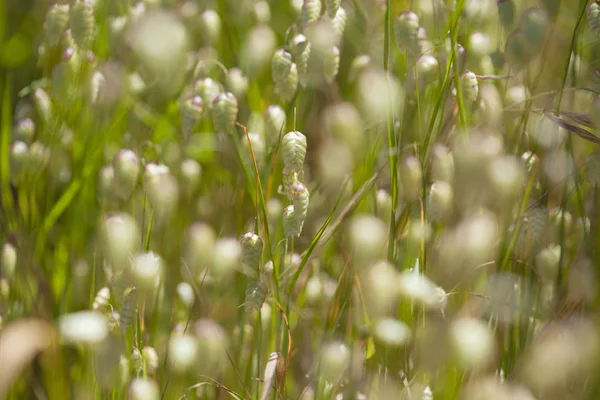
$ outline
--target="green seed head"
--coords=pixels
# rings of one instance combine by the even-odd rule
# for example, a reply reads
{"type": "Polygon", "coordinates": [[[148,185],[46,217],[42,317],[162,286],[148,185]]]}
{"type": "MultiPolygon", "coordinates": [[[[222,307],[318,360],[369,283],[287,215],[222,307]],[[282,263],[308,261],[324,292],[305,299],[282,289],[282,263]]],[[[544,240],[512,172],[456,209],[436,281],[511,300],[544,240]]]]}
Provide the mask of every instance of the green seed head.
{"type": "Polygon", "coordinates": [[[303,34],[298,34],[291,40],[290,45],[294,59],[298,67],[299,82],[305,87],[308,82],[308,68],[312,45],[303,34]]]}
{"type": "Polygon", "coordinates": [[[431,221],[443,223],[447,221],[452,215],[454,207],[454,193],[450,184],[443,181],[433,182],[430,188],[427,199],[427,205],[428,217],[431,221]]]}
{"type": "Polygon", "coordinates": [[[344,8],[339,7],[337,12],[331,21],[336,35],[336,45],[340,43],[343,37],[346,25],[347,19],[347,14],[344,8]]]}
{"type": "Polygon", "coordinates": [[[341,1],[339,0],[324,0],[325,2],[325,11],[327,16],[331,19],[332,19],[337,15],[339,8],[340,10],[340,5],[341,1]]]}
{"type": "Polygon", "coordinates": [[[279,82],[286,80],[290,72],[293,63],[292,59],[292,55],[284,49],[278,49],[274,54],[272,60],[272,74],[273,80],[276,84],[279,82]]]}
{"type": "Polygon", "coordinates": [[[422,175],[422,168],[418,159],[412,155],[403,159],[400,165],[399,173],[401,184],[401,192],[405,200],[408,202],[416,201],[421,197],[422,175]]]}
{"type": "Polygon", "coordinates": [[[59,44],[69,24],[69,4],[53,4],[47,12],[44,26],[45,38],[50,46],[55,46],[59,44]]]}
{"type": "Polygon", "coordinates": [[[268,287],[265,283],[260,280],[258,280],[249,283],[246,289],[245,298],[244,304],[247,312],[252,313],[258,312],[262,307],[265,300],[268,294],[268,287]]]}
{"type": "Polygon", "coordinates": [[[219,38],[221,34],[221,27],[222,25],[221,20],[217,12],[209,9],[203,12],[200,17],[200,21],[199,25],[202,38],[206,44],[212,44],[216,43],[219,38]]]}
{"type": "Polygon", "coordinates": [[[288,102],[292,100],[296,92],[297,87],[299,78],[298,77],[298,72],[296,64],[292,63],[290,70],[286,78],[283,80],[276,82],[275,89],[280,98],[284,102],[288,102]]]}
{"type": "Polygon", "coordinates": [[[308,190],[303,183],[299,182],[293,188],[292,194],[293,198],[293,204],[296,216],[298,218],[303,222],[307,214],[309,203],[310,195],[308,190]]]}
{"type": "Polygon", "coordinates": [[[228,72],[226,78],[226,88],[237,97],[241,98],[245,96],[248,90],[249,82],[248,84],[248,79],[243,73],[241,69],[237,68],[231,68],[228,72]]]}
{"type": "Polygon", "coordinates": [[[465,70],[460,77],[460,83],[462,86],[462,95],[465,102],[469,104],[473,103],[478,97],[479,93],[479,87],[477,78],[475,74],[469,70],[465,70]]]}
{"type": "Polygon", "coordinates": [[[284,165],[288,169],[298,171],[302,170],[302,168],[306,154],[307,143],[305,135],[297,131],[290,131],[282,138],[282,149],[284,165]]]}
{"type": "Polygon", "coordinates": [[[158,255],[153,252],[139,254],[133,259],[131,269],[132,274],[137,287],[146,290],[151,290],[157,288],[165,271],[165,265],[163,259],[158,255]]]}
{"type": "Polygon", "coordinates": [[[214,127],[217,132],[226,133],[233,132],[237,118],[238,110],[238,105],[236,97],[230,92],[220,93],[213,101],[212,108],[212,118],[214,127]]]}
{"type": "Polygon", "coordinates": [[[434,56],[426,54],[422,56],[417,60],[416,65],[417,78],[421,80],[426,84],[433,82],[438,76],[439,69],[439,65],[438,61],[434,56]]]}
{"type": "Polygon", "coordinates": [[[160,389],[158,384],[156,381],[146,378],[134,378],[129,385],[129,399],[134,400],[160,400],[160,389]]]}
{"type": "Polygon", "coordinates": [[[97,293],[93,301],[92,310],[96,311],[105,312],[110,309],[110,303],[111,299],[110,290],[108,287],[102,287],[97,293]]]}
{"type": "Polygon", "coordinates": [[[92,44],[94,37],[95,22],[93,4],[89,1],[85,0],[81,0],[76,2],[70,11],[69,18],[69,23],[71,34],[75,43],[79,49],[88,49],[92,44]]]}
{"type": "Polygon", "coordinates": [[[310,25],[316,22],[319,18],[321,14],[322,5],[321,4],[321,0],[304,0],[304,2],[301,11],[301,24],[303,29],[307,29],[310,25]]]}
{"type": "Polygon", "coordinates": [[[351,63],[350,70],[348,76],[349,81],[355,81],[361,73],[367,69],[371,65],[371,60],[370,56],[365,54],[357,56],[351,63]]]}
{"type": "Polygon", "coordinates": [[[497,0],[498,14],[501,24],[505,30],[505,31],[509,31],[514,26],[515,20],[516,9],[514,0],[497,0]]]}
{"type": "Polygon", "coordinates": [[[600,36],[600,4],[597,2],[593,2],[587,6],[586,13],[589,25],[592,31],[596,36],[600,36]]]}
{"type": "Polygon", "coordinates": [[[118,190],[121,197],[128,198],[131,194],[139,178],[141,170],[141,165],[139,159],[135,153],[128,149],[123,149],[116,153],[113,159],[113,165],[116,189],[118,190]]]}
{"type": "Polygon", "coordinates": [[[145,346],[142,350],[142,354],[144,362],[146,372],[150,375],[155,375],[159,365],[159,359],[158,355],[156,351],[153,347],[149,346],[145,346]]]}
{"type": "Polygon", "coordinates": [[[283,132],[285,132],[286,122],[287,117],[284,110],[278,105],[270,105],[265,111],[264,116],[266,135],[268,139],[270,147],[275,147],[279,140],[281,134],[283,137],[283,132]]]}
{"type": "Polygon", "coordinates": [[[30,118],[25,118],[18,121],[14,129],[12,137],[12,141],[20,141],[26,143],[30,143],[33,141],[35,134],[35,122],[30,118]]]}
{"type": "Polygon", "coordinates": [[[403,51],[413,51],[414,47],[417,42],[417,38],[419,26],[419,18],[414,12],[406,11],[397,15],[394,20],[394,31],[398,47],[403,51]]]}
{"type": "Polygon", "coordinates": [[[541,50],[549,30],[550,22],[546,12],[538,8],[528,8],[522,15],[519,25],[519,29],[523,31],[526,44],[529,51],[538,54],[541,50]]]}
{"type": "Polygon", "coordinates": [[[220,84],[210,78],[202,78],[195,82],[193,92],[195,96],[200,96],[203,102],[203,107],[208,109],[212,109],[213,100],[223,91],[220,84]]]}
{"type": "Polygon", "coordinates": [[[171,367],[173,371],[179,374],[184,374],[192,369],[197,360],[198,352],[197,340],[190,335],[172,335],[169,340],[168,347],[169,358],[171,361],[171,367]]]}
{"type": "Polygon", "coordinates": [[[15,246],[10,243],[5,243],[2,247],[0,258],[0,270],[2,277],[10,279],[14,276],[15,271],[17,263],[17,252],[15,246]]]}
{"type": "Polygon", "coordinates": [[[182,130],[184,135],[188,135],[192,133],[197,124],[202,117],[204,108],[204,103],[201,96],[194,96],[187,99],[180,104],[180,110],[182,130]]]}
{"type": "Polygon", "coordinates": [[[300,221],[296,216],[293,205],[289,205],[283,210],[282,217],[282,224],[285,237],[295,237],[300,235],[301,230],[301,226],[299,225],[300,221]]]}
{"type": "Polygon", "coordinates": [[[263,242],[261,238],[257,235],[252,232],[248,232],[241,237],[240,241],[242,248],[242,261],[244,266],[258,272],[261,262],[262,253],[263,247],[263,242]]]}

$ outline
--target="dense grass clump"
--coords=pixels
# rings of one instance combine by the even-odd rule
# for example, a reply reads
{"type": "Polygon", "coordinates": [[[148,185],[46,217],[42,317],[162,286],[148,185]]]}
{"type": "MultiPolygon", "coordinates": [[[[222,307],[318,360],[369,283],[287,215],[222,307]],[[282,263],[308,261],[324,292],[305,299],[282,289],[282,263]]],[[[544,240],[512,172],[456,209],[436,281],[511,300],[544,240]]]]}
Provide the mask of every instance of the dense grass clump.
{"type": "Polygon", "coordinates": [[[72,0],[66,1],[7,2],[0,15],[0,163],[0,397],[10,399],[305,399],[600,399],[600,293],[600,151],[599,58],[600,2],[576,0],[72,0]]]}

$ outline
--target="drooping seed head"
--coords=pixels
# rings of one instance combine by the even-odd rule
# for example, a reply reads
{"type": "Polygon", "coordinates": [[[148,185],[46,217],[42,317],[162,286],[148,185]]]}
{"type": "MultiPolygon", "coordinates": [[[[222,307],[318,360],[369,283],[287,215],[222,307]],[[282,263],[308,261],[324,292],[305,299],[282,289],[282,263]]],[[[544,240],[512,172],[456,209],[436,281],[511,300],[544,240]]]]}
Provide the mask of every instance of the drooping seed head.
{"type": "Polygon", "coordinates": [[[306,86],[308,82],[308,68],[312,45],[303,34],[298,34],[291,39],[290,46],[294,59],[297,65],[298,69],[299,82],[304,86],[306,86]]]}
{"type": "Polygon", "coordinates": [[[61,339],[64,343],[71,344],[81,344],[91,346],[100,344],[108,335],[108,327],[106,317],[100,313],[95,311],[80,311],[72,313],[61,315],[58,320],[58,331],[61,339]]]}
{"type": "Polygon", "coordinates": [[[79,49],[84,50],[89,49],[94,39],[95,21],[93,5],[89,0],[78,0],[70,10],[69,17],[69,25],[72,36],[75,43],[79,49]]]}
{"type": "Polygon", "coordinates": [[[132,267],[132,274],[136,283],[137,287],[147,290],[155,289],[159,284],[165,272],[165,264],[163,259],[157,254],[153,252],[148,252],[139,254],[133,259],[131,269],[132,267]]]}
{"type": "Polygon", "coordinates": [[[194,96],[187,99],[180,104],[180,111],[182,130],[184,135],[188,135],[193,132],[194,129],[198,122],[201,118],[203,114],[204,107],[204,103],[201,96],[194,96]]]}
{"type": "Polygon", "coordinates": [[[337,12],[331,21],[335,32],[336,38],[336,45],[339,45],[342,40],[345,30],[347,19],[347,14],[344,8],[339,7],[337,12]]]}
{"type": "Polygon", "coordinates": [[[150,375],[155,375],[159,365],[159,359],[158,355],[156,351],[153,347],[149,346],[145,346],[142,350],[142,354],[144,362],[146,372],[150,375]]]}
{"type": "Polygon", "coordinates": [[[305,30],[312,24],[316,22],[319,18],[321,14],[322,5],[321,4],[321,0],[304,0],[304,2],[301,11],[301,27],[305,30]]]}
{"type": "Polygon", "coordinates": [[[439,62],[434,56],[426,54],[422,56],[417,60],[415,68],[416,68],[417,76],[420,80],[421,78],[425,84],[431,83],[433,81],[437,78],[439,70],[439,62]]]}
{"type": "Polygon", "coordinates": [[[221,34],[221,29],[222,24],[221,19],[219,15],[216,11],[209,9],[201,13],[199,26],[201,35],[203,39],[206,44],[212,44],[216,43],[219,38],[221,34]]]}
{"type": "Polygon", "coordinates": [[[268,287],[265,283],[260,280],[258,280],[249,283],[246,289],[244,304],[247,312],[254,313],[260,311],[266,298],[268,294],[268,287]]]}
{"type": "Polygon", "coordinates": [[[265,24],[259,24],[252,29],[247,35],[245,41],[242,45],[240,58],[242,70],[250,77],[254,77],[261,73],[271,60],[277,42],[275,34],[272,28],[265,24]]]}
{"type": "Polygon", "coordinates": [[[371,65],[371,60],[370,56],[365,54],[357,56],[351,63],[350,70],[348,76],[349,81],[354,81],[371,65]]]}
{"type": "Polygon", "coordinates": [[[210,78],[202,78],[195,82],[193,91],[195,96],[200,96],[203,102],[203,107],[208,109],[212,109],[213,101],[222,91],[220,84],[210,78]]]}
{"type": "Polygon", "coordinates": [[[213,101],[212,108],[212,118],[214,127],[217,132],[225,133],[229,133],[233,131],[237,120],[238,108],[238,103],[236,97],[230,92],[220,93],[213,101]]]}
{"type": "Polygon", "coordinates": [[[483,367],[492,361],[495,351],[495,341],[493,332],[485,322],[472,318],[460,318],[453,321],[450,330],[450,338],[453,351],[460,365],[466,368],[474,368],[483,367]]]}
{"type": "Polygon", "coordinates": [[[351,360],[351,350],[343,342],[331,342],[324,345],[319,354],[320,372],[329,382],[336,382],[340,381],[348,370],[351,360]]]}
{"type": "Polygon", "coordinates": [[[465,70],[460,77],[460,82],[462,90],[462,95],[464,100],[467,104],[471,104],[478,98],[479,92],[479,87],[477,78],[475,74],[469,70],[465,70]]]}
{"type": "Polygon", "coordinates": [[[294,207],[293,205],[289,205],[283,210],[282,217],[282,224],[285,237],[294,237],[299,236],[301,230],[298,219],[295,214],[294,207]]]}
{"type": "Polygon", "coordinates": [[[242,247],[242,261],[245,266],[255,271],[258,271],[261,264],[261,260],[263,247],[263,242],[261,238],[257,235],[252,232],[248,232],[241,236],[240,242],[242,247]]]}
{"type": "Polygon", "coordinates": [[[519,24],[519,29],[523,31],[525,41],[528,51],[537,54],[541,51],[548,33],[550,24],[547,13],[539,8],[528,8],[521,16],[519,24]]]}
{"type": "Polygon", "coordinates": [[[234,238],[219,238],[216,242],[214,248],[214,259],[212,269],[213,274],[219,279],[228,279],[235,270],[238,269],[243,257],[243,250],[239,241],[234,238]]]}
{"type": "Polygon", "coordinates": [[[377,340],[378,341],[388,347],[394,348],[400,347],[407,343],[411,337],[411,330],[407,324],[395,318],[380,318],[374,325],[374,335],[377,340]]]}
{"type": "Polygon", "coordinates": [[[286,80],[290,72],[293,63],[292,59],[292,55],[284,49],[282,48],[275,51],[272,60],[272,74],[273,80],[276,84],[279,82],[286,80]]]}
{"type": "Polygon", "coordinates": [[[190,335],[172,335],[168,344],[168,351],[171,367],[177,374],[182,374],[192,369],[196,361],[198,353],[198,345],[196,339],[190,335]]]}
{"type": "Polygon", "coordinates": [[[275,86],[275,90],[283,102],[288,102],[292,100],[296,92],[297,87],[299,78],[298,73],[297,65],[293,62],[289,71],[286,77],[280,81],[276,81],[275,86]]]}
{"type": "Polygon", "coordinates": [[[189,227],[186,236],[184,250],[184,259],[190,272],[185,273],[191,273],[194,279],[198,272],[205,270],[211,266],[214,258],[214,253],[216,241],[216,235],[213,229],[207,224],[203,222],[196,222],[189,227]]]}
{"type": "Polygon", "coordinates": [[[116,189],[120,192],[119,194],[124,198],[128,198],[131,194],[139,178],[141,170],[141,165],[138,157],[132,150],[124,149],[117,152],[114,157],[112,165],[114,170],[114,174],[116,189]]]}
{"type": "Polygon", "coordinates": [[[549,282],[553,282],[557,279],[559,268],[561,249],[561,245],[550,245],[539,252],[536,257],[536,270],[542,280],[549,282]]]}
{"type": "Polygon", "coordinates": [[[497,3],[498,10],[498,14],[500,22],[503,27],[505,31],[510,31],[512,28],[515,22],[516,8],[514,0],[498,0],[497,3]]]}
{"type": "Polygon", "coordinates": [[[92,310],[96,311],[103,312],[109,311],[110,307],[110,299],[111,301],[110,289],[107,287],[102,287],[97,293],[93,301],[92,310]]]}
{"type": "Polygon", "coordinates": [[[339,0],[324,0],[325,4],[325,11],[327,16],[331,19],[332,19],[337,15],[339,8],[340,10],[340,5],[341,1],[339,0]]]}
{"type": "Polygon", "coordinates": [[[17,254],[15,246],[10,243],[5,243],[2,247],[0,258],[0,272],[2,277],[10,279],[14,276],[14,273],[16,269],[17,261],[17,254]]]}
{"type": "Polygon", "coordinates": [[[158,383],[154,380],[146,378],[136,378],[131,381],[128,391],[130,400],[160,400],[160,389],[158,383]]]}
{"type": "Polygon", "coordinates": [[[297,131],[290,131],[282,138],[282,151],[284,164],[287,169],[298,171],[302,170],[306,153],[307,143],[305,135],[297,131]]]}
{"type": "Polygon", "coordinates": [[[129,264],[129,260],[138,252],[140,246],[141,236],[138,226],[135,220],[127,214],[122,213],[111,215],[105,218],[101,231],[103,248],[108,261],[112,267],[114,273],[118,273],[124,269],[129,264]]]}
{"type": "Polygon", "coordinates": [[[38,115],[45,123],[49,122],[53,115],[52,104],[50,97],[44,89],[39,88],[33,91],[33,99],[36,111],[38,115]]]}
{"type": "Polygon", "coordinates": [[[326,131],[335,138],[345,143],[352,149],[355,154],[362,154],[364,147],[364,135],[362,119],[359,112],[353,104],[349,102],[343,102],[327,107],[323,114],[323,121],[326,131]]]}
{"type": "Polygon", "coordinates": [[[381,259],[385,258],[385,254],[387,247],[387,231],[386,224],[376,217],[369,215],[362,214],[354,217],[350,222],[348,229],[348,245],[352,250],[354,257],[354,261],[358,267],[363,267],[381,259]]]}
{"type": "Polygon", "coordinates": [[[35,134],[35,122],[30,118],[25,118],[18,121],[13,132],[12,139],[14,141],[20,141],[26,143],[30,143],[33,141],[35,134]]]}
{"type": "Polygon", "coordinates": [[[443,223],[449,219],[452,215],[454,207],[454,192],[451,185],[447,182],[443,181],[435,181],[430,187],[427,199],[427,207],[428,217],[431,221],[443,223]]]}
{"type": "Polygon", "coordinates": [[[200,185],[202,176],[202,167],[200,163],[194,159],[186,158],[181,162],[180,167],[180,178],[183,185],[184,189],[188,195],[194,194],[200,185]]]}
{"type": "Polygon", "coordinates": [[[50,46],[55,46],[59,44],[69,24],[69,4],[54,4],[49,9],[46,15],[46,18],[44,22],[44,31],[46,40],[50,46]]]}
{"type": "Polygon", "coordinates": [[[397,15],[394,20],[394,31],[398,47],[403,51],[412,51],[417,41],[418,30],[420,25],[418,16],[414,12],[406,11],[397,15]]]}
{"type": "Polygon", "coordinates": [[[226,88],[237,97],[240,98],[246,95],[249,86],[248,79],[244,74],[241,69],[233,67],[229,70],[226,76],[226,88]]]}
{"type": "Polygon", "coordinates": [[[475,32],[470,35],[468,40],[469,42],[468,46],[469,50],[469,55],[473,57],[475,60],[479,60],[484,57],[489,55],[492,50],[492,46],[490,37],[486,34],[482,32],[475,32]]]}
{"type": "Polygon", "coordinates": [[[278,105],[270,105],[265,111],[264,118],[266,134],[270,147],[275,147],[279,140],[280,135],[283,136],[286,126],[286,121],[287,117],[285,111],[278,105]]]}
{"type": "Polygon", "coordinates": [[[421,197],[422,177],[422,168],[418,159],[413,156],[408,156],[403,159],[399,167],[399,174],[401,185],[401,192],[405,200],[409,202],[416,201],[421,197]]]}

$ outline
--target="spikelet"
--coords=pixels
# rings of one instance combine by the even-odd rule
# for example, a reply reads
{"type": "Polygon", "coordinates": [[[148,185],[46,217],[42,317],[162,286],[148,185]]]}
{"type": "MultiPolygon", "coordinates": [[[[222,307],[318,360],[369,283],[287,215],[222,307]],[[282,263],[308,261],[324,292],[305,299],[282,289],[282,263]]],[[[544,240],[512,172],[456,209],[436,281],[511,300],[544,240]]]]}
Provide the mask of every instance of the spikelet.
{"type": "Polygon", "coordinates": [[[297,225],[299,230],[297,236],[301,233],[304,221],[307,215],[310,197],[309,191],[303,183],[299,183],[294,186],[292,194],[293,194],[293,199],[294,215],[296,219],[297,225]]]}
{"type": "Polygon", "coordinates": [[[289,205],[283,210],[282,217],[282,224],[285,237],[292,237],[299,236],[301,230],[296,217],[293,205],[289,205]]]}
{"type": "Polygon", "coordinates": [[[333,82],[338,73],[339,69],[340,57],[340,53],[339,49],[334,45],[327,54],[326,52],[326,56],[324,60],[324,72],[325,80],[329,83],[333,82]]]}
{"type": "Polygon", "coordinates": [[[593,2],[587,6],[586,13],[587,19],[590,27],[592,31],[596,36],[600,36],[600,4],[597,2],[593,2]]]}
{"type": "Polygon", "coordinates": [[[462,90],[462,94],[463,98],[466,103],[473,103],[477,99],[479,92],[479,88],[477,78],[475,74],[469,70],[465,70],[460,77],[460,82],[462,90]]]}
{"type": "Polygon", "coordinates": [[[340,7],[337,12],[331,21],[336,35],[336,45],[340,43],[343,37],[345,30],[347,19],[347,14],[344,8],[340,7]]]}
{"type": "Polygon", "coordinates": [[[257,235],[252,232],[247,232],[241,237],[240,242],[242,246],[242,261],[244,266],[251,269],[255,271],[259,270],[263,247],[263,242],[261,238],[257,235]]]}
{"type": "Polygon", "coordinates": [[[299,82],[305,87],[308,82],[308,67],[311,51],[311,44],[304,35],[298,34],[291,39],[290,45],[294,59],[297,65],[298,69],[299,82]]]}
{"type": "Polygon", "coordinates": [[[278,105],[271,105],[265,110],[264,117],[266,135],[270,146],[275,147],[278,142],[280,136],[285,130],[286,123],[287,117],[285,111],[278,105]]]}
{"type": "Polygon", "coordinates": [[[292,63],[290,70],[286,78],[276,83],[276,91],[283,102],[288,102],[292,100],[296,92],[297,87],[298,83],[298,72],[296,64],[292,63]]]}
{"type": "Polygon", "coordinates": [[[193,90],[195,96],[200,96],[203,102],[203,106],[208,109],[212,109],[213,100],[221,93],[222,89],[218,82],[215,81],[210,78],[203,78],[195,82],[193,90]]]}
{"type": "Polygon", "coordinates": [[[413,52],[415,51],[415,47],[418,42],[419,18],[414,12],[406,11],[397,15],[394,20],[394,31],[398,47],[401,51],[413,52]]]}
{"type": "Polygon", "coordinates": [[[198,96],[194,96],[184,101],[180,106],[180,110],[182,130],[184,135],[189,135],[193,130],[199,120],[201,119],[203,111],[203,102],[202,97],[198,96]]]}
{"type": "Polygon", "coordinates": [[[136,312],[137,312],[137,306],[136,291],[135,287],[128,287],[124,292],[124,297],[120,315],[121,330],[124,334],[131,325],[136,312]]]}
{"type": "Polygon", "coordinates": [[[277,50],[274,54],[272,60],[272,76],[273,80],[276,85],[281,82],[287,79],[293,64],[292,55],[283,48],[277,50]]]}
{"type": "Polygon", "coordinates": [[[93,6],[89,1],[84,0],[80,1],[77,1],[71,9],[69,17],[70,32],[77,47],[82,50],[86,50],[90,48],[94,38],[94,29],[95,22],[93,6]]]}
{"type": "Polygon", "coordinates": [[[213,100],[212,117],[214,127],[217,132],[228,133],[233,130],[237,119],[238,109],[238,105],[237,100],[233,94],[229,92],[224,92],[219,95],[213,100]]]}
{"type": "Polygon", "coordinates": [[[282,150],[284,165],[288,170],[293,170],[300,171],[302,168],[306,154],[307,143],[305,135],[297,131],[290,131],[282,138],[282,150]]]}
{"type": "Polygon", "coordinates": [[[341,1],[339,0],[325,0],[325,8],[326,14],[329,18],[333,19],[337,14],[339,9],[340,9],[340,5],[341,1]]]}
{"type": "Polygon", "coordinates": [[[252,313],[259,312],[262,306],[265,301],[268,294],[268,285],[261,280],[257,280],[249,283],[246,290],[245,299],[244,305],[247,312],[252,313]]]}
{"type": "Polygon", "coordinates": [[[99,311],[103,312],[107,311],[110,307],[110,302],[111,298],[110,293],[110,289],[107,287],[102,287],[97,293],[93,301],[92,308],[95,311],[99,311]]]}
{"type": "Polygon", "coordinates": [[[319,18],[321,14],[322,5],[321,4],[321,0],[304,0],[304,2],[301,11],[301,24],[303,29],[306,30],[308,26],[316,22],[319,18]]]}
{"type": "Polygon", "coordinates": [[[130,359],[133,367],[136,373],[136,374],[140,374],[142,371],[144,367],[144,362],[142,354],[139,349],[138,349],[134,347],[130,355],[130,359]]]}
{"type": "Polygon", "coordinates": [[[50,7],[47,13],[44,23],[44,31],[46,40],[50,46],[55,46],[59,44],[69,24],[69,4],[55,4],[50,7]]]}

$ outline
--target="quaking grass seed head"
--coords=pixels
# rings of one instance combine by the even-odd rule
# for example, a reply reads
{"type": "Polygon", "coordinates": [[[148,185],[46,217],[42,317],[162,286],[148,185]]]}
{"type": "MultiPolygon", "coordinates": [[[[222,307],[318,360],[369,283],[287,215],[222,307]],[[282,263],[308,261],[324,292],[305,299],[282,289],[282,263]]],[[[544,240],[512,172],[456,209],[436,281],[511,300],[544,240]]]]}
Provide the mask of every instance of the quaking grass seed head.
{"type": "Polygon", "coordinates": [[[265,110],[264,117],[266,135],[270,146],[274,148],[279,140],[280,135],[283,136],[285,131],[287,117],[285,112],[281,106],[277,105],[271,105],[265,110]]]}
{"type": "Polygon", "coordinates": [[[418,16],[413,11],[405,11],[397,15],[394,20],[394,32],[398,47],[403,51],[410,51],[414,50],[414,47],[417,42],[417,36],[420,25],[418,16]]]}
{"type": "Polygon", "coordinates": [[[286,80],[290,72],[293,63],[292,59],[292,55],[284,49],[282,48],[275,51],[272,60],[272,74],[273,80],[276,84],[279,82],[286,80]]]}
{"type": "Polygon", "coordinates": [[[587,20],[591,30],[595,36],[600,36],[600,4],[597,2],[593,2],[587,6],[586,11],[587,20]]]}
{"type": "Polygon", "coordinates": [[[334,45],[330,50],[330,51],[325,54],[324,63],[324,74],[326,82],[330,83],[334,80],[337,75],[339,70],[340,58],[340,53],[339,49],[334,45]]]}
{"type": "Polygon", "coordinates": [[[182,130],[185,136],[192,133],[195,127],[198,122],[202,117],[204,109],[204,104],[203,100],[201,96],[194,96],[187,99],[180,104],[180,110],[182,130]]]}
{"type": "Polygon", "coordinates": [[[94,39],[95,21],[93,5],[90,0],[78,0],[70,10],[69,21],[70,30],[74,41],[78,48],[84,50],[90,47],[94,39]]]}
{"type": "Polygon", "coordinates": [[[238,103],[236,97],[230,92],[220,93],[213,101],[212,108],[212,118],[214,127],[217,132],[225,133],[229,133],[233,131],[237,120],[238,108],[238,103]]]}
{"type": "Polygon", "coordinates": [[[261,238],[257,235],[252,232],[248,232],[241,236],[240,242],[242,247],[242,261],[245,266],[253,270],[258,271],[260,265],[262,254],[263,246],[263,242],[261,238]]]}
{"type": "Polygon", "coordinates": [[[287,238],[299,236],[301,232],[301,226],[299,225],[299,221],[294,210],[294,205],[289,205],[283,210],[282,217],[282,223],[284,234],[287,238]]]}
{"type": "Polygon", "coordinates": [[[514,26],[515,22],[516,8],[514,0],[498,0],[497,3],[499,20],[505,31],[509,31],[514,26]]]}
{"type": "Polygon", "coordinates": [[[210,109],[212,108],[213,101],[216,97],[220,95],[222,91],[221,85],[217,82],[210,78],[201,78],[194,83],[193,92],[195,96],[200,96],[203,102],[203,107],[210,109]]]}
{"type": "Polygon", "coordinates": [[[10,138],[14,141],[20,141],[26,143],[31,143],[35,136],[35,130],[36,126],[34,121],[30,118],[23,118],[18,121],[13,131],[12,138],[10,138]]]}
{"type": "Polygon", "coordinates": [[[216,43],[219,38],[221,34],[222,24],[221,19],[218,13],[214,10],[208,9],[201,14],[199,26],[201,35],[203,39],[206,44],[212,44],[216,43]]]}
{"type": "Polygon", "coordinates": [[[17,261],[17,253],[16,249],[14,245],[10,243],[5,243],[2,247],[0,258],[0,272],[2,277],[10,279],[14,276],[14,273],[16,269],[17,261]]]}
{"type": "Polygon", "coordinates": [[[111,299],[110,290],[108,287],[104,287],[99,289],[93,301],[92,310],[96,311],[105,312],[109,311],[110,307],[110,303],[111,299]]]}
{"type": "Polygon", "coordinates": [[[46,18],[44,22],[44,31],[46,40],[50,46],[55,46],[59,44],[69,25],[69,4],[54,4],[49,9],[46,15],[46,18]]]}
{"type": "Polygon", "coordinates": [[[336,37],[336,45],[339,45],[342,40],[345,31],[347,19],[347,13],[343,7],[339,7],[337,12],[331,21],[336,37]]]}
{"type": "Polygon", "coordinates": [[[260,280],[256,280],[249,283],[246,289],[244,306],[247,312],[252,313],[258,312],[262,307],[268,294],[268,287],[265,283],[260,280]]]}
{"type": "Polygon", "coordinates": [[[288,74],[285,79],[276,82],[275,89],[278,94],[280,98],[283,102],[288,102],[292,100],[296,92],[297,87],[299,78],[298,73],[297,65],[294,63],[292,63],[288,74]]]}
{"type": "Polygon", "coordinates": [[[469,70],[465,70],[460,76],[460,83],[462,88],[462,92],[463,98],[468,104],[473,103],[478,98],[479,92],[479,87],[477,78],[475,74],[469,70]]]}
{"type": "Polygon", "coordinates": [[[247,94],[249,84],[248,79],[244,74],[242,70],[234,67],[229,70],[225,79],[226,81],[226,88],[237,97],[241,98],[247,94]]]}
{"type": "Polygon", "coordinates": [[[286,168],[298,171],[302,170],[306,153],[307,145],[306,136],[300,132],[296,131],[290,131],[282,138],[282,151],[284,164],[286,168]]]}
{"type": "Polygon", "coordinates": [[[128,390],[129,399],[134,400],[160,400],[160,389],[158,383],[154,380],[147,378],[135,378],[130,382],[128,390]]]}
{"type": "Polygon", "coordinates": [[[304,0],[304,2],[301,11],[301,25],[303,29],[307,29],[310,25],[316,22],[319,18],[321,14],[322,9],[321,0],[304,0]]]}
{"type": "Polygon", "coordinates": [[[114,170],[115,184],[116,185],[120,195],[124,198],[129,197],[138,181],[141,171],[141,164],[138,157],[132,150],[126,149],[122,149],[115,154],[112,165],[114,170]]]}
{"type": "Polygon", "coordinates": [[[339,0],[324,0],[325,6],[325,11],[327,16],[331,19],[332,19],[337,15],[339,8],[340,10],[340,5],[341,1],[339,0]]]}

